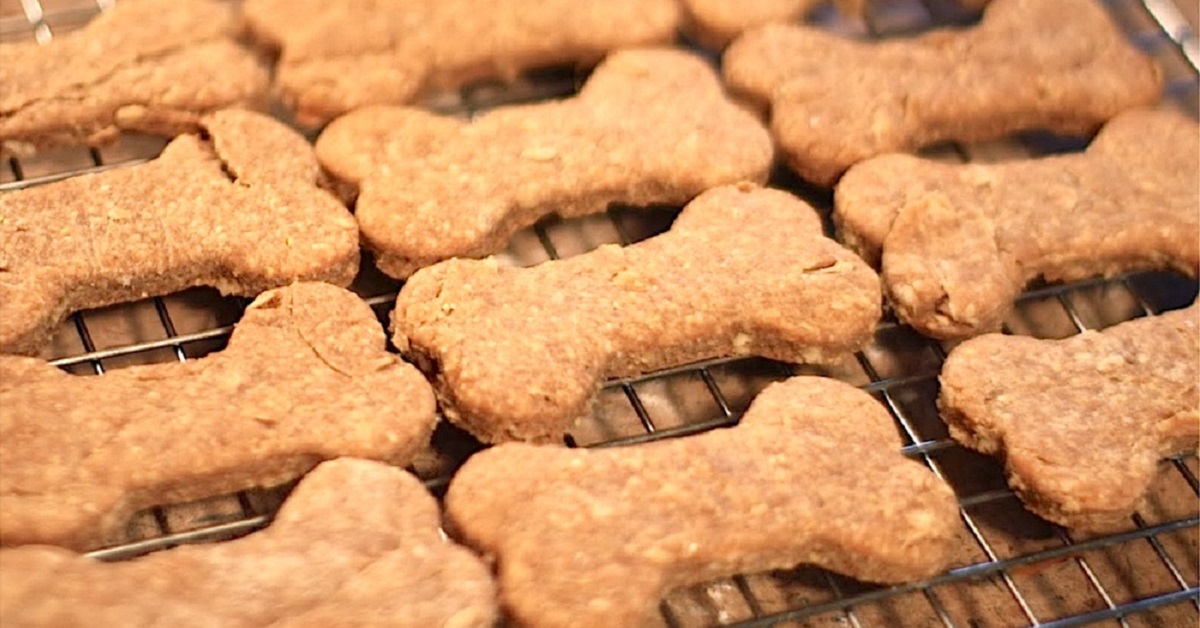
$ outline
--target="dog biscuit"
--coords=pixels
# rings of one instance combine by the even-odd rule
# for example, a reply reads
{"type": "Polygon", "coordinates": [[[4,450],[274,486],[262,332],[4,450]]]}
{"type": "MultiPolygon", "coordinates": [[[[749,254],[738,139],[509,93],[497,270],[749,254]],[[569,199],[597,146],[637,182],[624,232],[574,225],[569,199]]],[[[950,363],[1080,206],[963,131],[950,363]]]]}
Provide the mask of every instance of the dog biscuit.
{"type": "Polygon", "coordinates": [[[237,44],[238,19],[227,3],[209,0],[178,3],[165,0],[123,0],[78,31],[54,38],[44,46],[31,41],[0,46],[0,153],[26,154],[50,144],[101,144],[125,130],[169,136],[198,130],[201,115],[230,106],[265,106],[270,74],[252,51],[237,44]]]}
{"type": "Polygon", "coordinates": [[[60,548],[33,546],[0,550],[0,613],[9,624],[24,626],[208,626],[294,628],[302,626],[404,626],[491,627],[497,619],[495,587],[486,567],[471,553],[440,538],[438,505],[416,478],[401,470],[376,462],[344,458],[321,464],[302,480],[278,512],[270,526],[247,537],[216,544],[184,546],[122,562],[101,562],[60,548]]]}
{"type": "Polygon", "coordinates": [[[68,312],[174,292],[198,285],[213,286],[226,293],[249,296],[297,280],[318,280],[347,285],[356,274],[359,261],[357,226],[352,216],[333,195],[318,187],[320,169],[310,147],[299,134],[264,115],[230,109],[202,119],[203,135],[182,135],[169,144],[158,159],[145,164],[78,177],[0,195],[0,349],[4,353],[36,353],[68,312]]]}
{"type": "Polygon", "coordinates": [[[380,268],[394,277],[405,277],[421,267],[456,256],[479,257],[502,250],[513,233],[552,212],[565,217],[601,212],[611,204],[681,206],[707,188],[742,181],[766,182],[774,155],[768,133],[754,117],[726,98],[715,72],[701,59],[684,51],[659,49],[618,52],[599,66],[577,97],[558,102],[502,108],[467,123],[413,109],[368,108],[337,119],[320,137],[315,151],[324,166],[338,178],[361,186],[356,212],[365,245],[374,251],[380,268]]]}
{"type": "Polygon", "coordinates": [[[737,426],[690,437],[621,448],[586,450],[508,442],[473,455],[453,478],[446,499],[446,513],[453,531],[469,545],[495,559],[502,606],[518,624],[529,626],[642,626],[654,617],[660,598],[671,588],[742,573],[812,564],[867,581],[893,584],[932,576],[947,566],[960,524],[955,496],[933,473],[901,455],[894,422],[887,411],[868,394],[838,380],[800,376],[765,388],[737,426]]]}
{"type": "Polygon", "coordinates": [[[94,377],[72,376],[38,359],[0,355],[0,454],[4,468],[0,478],[0,545],[44,543],[89,550],[120,536],[130,515],[139,509],[221,495],[256,486],[270,486],[297,477],[322,460],[343,455],[377,459],[404,465],[427,443],[436,421],[434,397],[426,380],[412,367],[386,351],[385,333],[370,308],[354,294],[326,283],[301,283],[262,294],[247,310],[223,352],[189,362],[129,367],[94,377]]]}
{"type": "Polygon", "coordinates": [[[1200,439],[1197,382],[1200,377],[1200,310],[1195,304],[1187,309],[1123,323],[1102,331],[1090,331],[1058,341],[990,334],[966,341],[952,351],[943,368],[938,404],[954,438],[970,448],[1003,458],[1009,482],[1029,510],[1053,522],[1073,528],[1104,530],[1129,523],[1129,516],[1139,508],[1161,457],[1196,448],[1200,439]]]}
{"type": "Polygon", "coordinates": [[[708,190],[685,208],[669,232],[624,248],[608,244],[586,254],[525,269],[500,267],[494,260],[449,260],[416,273],[401,290],[392,319],[395,346],[434,379],[444,415],[484,441],[557,439],[587,412],[605,378],[623,377],[705,359],[738,355],[757,355],[785,361],[826,362],[857,349],[871,339],[882,305],[877,276],[856,256],[822,234],[820,219],[808,205],[784,192],[741,185],[708,190]]]}
{"type": "Polygon", "coordinates": [[[671,43],[675,39],[680,10],[675,0],[606,0],[600,3],[571,0],[495,0],[482,4],[474,0],[360,0],[332,3],[321,0],[247,0],[243,8],[251,29],[259,39],[281,50],[274,86],[284,102],[295,110],[298,123],[316,126],[350,110],[373,104],[405,104],[424,94],[457,88],[472,81],[490,79],[514,80],[523,70],[556,65],[592,65],[613,49],[671,43]]]}
{"type": "Polygon", "coordinates": [[[996,139],[1018,131],[1038,129],[1067,134],[1089,133],[1122,111],[1156,102],[1161,94],[1161,74],[1152,61],[1137,51],[1093,0],[997,0],[989,5],[979,25],[963,30],[939,30],[913,38],[861,43],[800,25],[771,25],[744,35],[724,55],[724,76],[732,89],[770,107],[772,133],[786,164],[812,183],[830,186],[853,164],[883,153],[904,152],[942,141],[975,142],[996,139]]]}
{"type": "Polygon", "coordinates": [[[1197,190],[1197,174],[1200,170],[1200,126],[1180,113],[1163,110],[1140,110],[1122,114],[1107,125],[1084,153],[986,165],[942,164],[905,155],[890,155],[869,160],[851,169],[836,189],[835,219],[840,235],[871,262],[882,257],[882,279],[899,318],[929,336],[955,339],[997,329],[1016,296],[1031,280],[1068,281],[1141,269],[1173,269],[1194,277],[1200,264],[1200,194],[1197,190]]]}

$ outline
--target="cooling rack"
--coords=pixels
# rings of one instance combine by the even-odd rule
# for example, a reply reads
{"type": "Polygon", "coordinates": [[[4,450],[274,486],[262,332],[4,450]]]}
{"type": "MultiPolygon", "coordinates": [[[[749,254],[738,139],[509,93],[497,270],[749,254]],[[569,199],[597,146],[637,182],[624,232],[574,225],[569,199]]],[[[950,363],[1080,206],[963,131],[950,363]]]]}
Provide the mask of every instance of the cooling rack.
{"type": "MultiPolygon", "coordinates": [[[[759,359],[719,359],[607,383],[594,413],[566,437],[566,446],[620,446],[686,435],[735,423],[757,392],[771,382],[798,374],[822,374],[854,383],[877,397],[892,412],[906,455],[926,465],[955,488],[964,525],[953,568],[931,579],[898,587],[875,587],[812,568],[744,575],[676,590],[661,602],[662,619],[669,626],[1074,626],[1094,623],[1127,626],[1195,626],[1200,618],[1200,530],[1198,464],[1195,452],[1163,461],[1146,506],[1118,533],[1086,537],[1049,524],[1026,512],[1006,484],[1000,464],[952,442],[936,412],[937,374],[951,344],[929,341],[889,318],[880,323],[873,342],[862,351],[828,367],[795,366],[759,359]]],[[[200,289],[76,314],[61,328],[45,357],[68,372],[89,376],[135,364],[191,360],[221,348],[248,301],[200,289]]],[[[1196,298],[1196,283],[1171,274],[1137,273],[1112,279],[1037,286],[1025,292],[1005,326],[1010,333],[1059,338],[1186,305],[1196,298]]],[[[117,561],[179,544],[225,540],[264,527],[290,487],[284,486],[144,511],[130,523],[126,543],[91,553],[98,558],[117,561]]],[[[1165,73],[1167,98],[1195,117],[1199,116],[1197,69],[1196,8],[1183,0],[1101,0],[1136,45],[1155,58],[1165,73]]],[[[607,242],[630,243],[666,230],[675,211],[614,208],[604,215],[572,220],[548,219],[517,235],[501,259],[522,266],[578,254],[607,242]]],[[[0,193],[81,174],[137,164],[157,156],[165,141],[128,135],[103,149],[61,149],[0,165],[0,193]]],[[[582,82],[583,73],[562,69],[531,73],[511,84],[482,84],[431,99],[427,107],[468,117],[497,105],[571,95],[582,82]]],[[[829,9],[810,19],[831,30],[878,36],[915,32],[940,24],[965,24],[978,17],[949,0],[893,0],[875,5],[864,25],[844,21],[829,9]]],[[[0,41],[48,41],[85,23],[113,0],[0,0],[0,41]]],[[[1027,134],[1013,140],[973,145],[941,145],[924,152],[938,160],[983,162],[1078,149],[1086,140],[1027,134]]],[[[444,424],[434,434],[434,451],[413,465],[436,495],[442,492],[454,468],[480,445],[444,424]]],[[[375,271],[368,258],[354,288],[385,321],[400,285],[375,271]]],[[[780,171],[771,184],[795,192],[829,216],[830,192],[813,188],[780,171]]]]}

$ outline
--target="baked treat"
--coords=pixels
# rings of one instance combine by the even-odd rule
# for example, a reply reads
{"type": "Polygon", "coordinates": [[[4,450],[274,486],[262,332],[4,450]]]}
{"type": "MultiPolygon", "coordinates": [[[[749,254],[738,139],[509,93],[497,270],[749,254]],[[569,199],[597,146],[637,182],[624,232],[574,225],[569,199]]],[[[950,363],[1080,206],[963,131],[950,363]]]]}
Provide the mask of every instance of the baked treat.
{"type": "Polygon", "coordinates": [[[820,219],[808,205],[784,192],[745,185],[708,190],[685,208],[669,232],[627,247],[606,245],[586,254],[525,269],[501,267],[493,260],[449,260],[418,272],[402,288],[391,320],[396,347],[433,378],[444,415],[485,442],[558,439],[589,409],[605,378],[623,377],[721,356],[754,355],[792,362],[830,362],[870,341],[881,310],[878,278],[857,256],[822,235],[820,219]]]}
{"type": "Polygon", "coordinates": [[[249,296],[297,280],[322,280],[347,286],[359,269],[358,229],[352,215],[333,195],[318,187],[320,169],[310,147],[300,135],[264,115],[228,109],[201,119],[202,135],[182,135],[169,144],[158,159],[145,164],[77,177],[0,195],[0,323],[0,353],[36,353],[58,323],[71,311],[169,293],[200,285],[214,286],[224,293],[249,296]]]}
{"type": "Polygon", "coordinates": [[[27,154],[50,144],[100,144],[127,130],[170,136],[197,131],[201,115],[231,106],[257,107],[265,105],[270,75],[254,53],[236,41],[240,24],[230,4],[214,0],[197,0],[179,4],[168,0],[122,0],[79,31],[56,37],[46,45],[30,42],[0,44],[0,147],[0,153],[27,154]]]}
{"type": "Polygon", "coordinates": [[[681,13],[675,0],[607,0],[597,3],[568,0],[495,0],[482,4],[474,0],[355,0],[333,3],[322,0],[246,0],[243,9],[251,30],[260,40],[281,50],[274,86],[285,103],[295,110],[298,123],[315,126],[353,109],[372,104],[405,104],[425,93],[456,88],[469,82],[492,78],[512,80],[523,70],[554,65],[593,64],[613,49],[673,42],[681,13]]]}
{"type": "Polygon", "coordinates": [[[578,96],[563,101],[502,108],[467,123],[414,109],[367,108],[337,119],[320,137],[316,150],[322,165],[340,179],[362,187],[355,210],[366,246],[376,252],[378,266],[393,277],[405,277],[422,267],[453,256],[480,257],[503,250],[511,234],[550,213],[571,217],[604,211],[610,204],[681,206],[707,188],[742,181],[766,182],[774,155],[769,134],[755,118],[727,98],[713,69],[700,58],[680,50],[649,49],[616,53],[598,67],[578,96]]]}
{"type": "Polygon", "coordinates": [[[799,377],[767,387],[752,404],[738,426],[680,439],[619,448],[589,450],[507,443],[473,455],[453,478],[444,505],[453,532],[467,544],[495,559],[502,606],[518,624],[528,626],[642,626],[651,621],[662,595],[670,588],[740,573],[782,569],[806,562],[870,582],[895,583],[930,577],[947,566],[960,525],[955,494],[929,470],[901,455],[893,418],[873,397],[851,385],[827,378],[799,377]]]}
{"type": "Polygon", "coordinates": [[[971,448],[1003,458],[1010,484],[1029,510],[1053,522],[1073,528],[1102,530],[1129,523],[1129,516],[1139,508],[1161,457],[1196,448],[1200,437],[1200,397],[1196,391],[1200,375],[1200,309],[1195,305],[1182,310],[1123,323],[1102,331],[1090,331],[1058,341],[991,334],[966,341],[952,351],[943,368],[938,405],[954,439],[971,448]]]}
{"type": "Polygon", "coordinates": [[[423,626],[491,627],[497,619],[495,586],[485,566],[471,553],[440,538],[438,504],[414,476],[381,463],[345,458],[321,464],[299,483],[268,528],[244,538],[217,544],[183,546],[123,562],[101,562],[60,548],[33,546],[0,550],[0,613],[8,624],[23,626],[287,626],[423,626]]]}
{"type": "Polygon", "coordinates": [[[994,139],[1022,130],[1040,129],[1069,134],[1089,133],[1122,111],[1159,100],[1162,75],[1152,61],[1137,51],[1093,0],[997,0],[989,4],[979,25],[963,30],[939,30],[916,37],[870,42],[854,41],[800,25],[773,25],[745,34],[724,55],[724,76],[732,89],[771,107],[771,131],[787,164],[807,180],[820,185],[831,186],[849,166],[876,155],[910,150],[941,141],[973,142],[994,139]]]}
{"type": "Polygon", "coordinates": [[[1137,110],[1120,115],[1108,124],[1084,153],[985,165],[942,164],[905,155],[882,156],[856,165],[836,188],[835,219],[840,235],[871,262],[882,256],[882,279],[899,318],[925,334],[941,338],[963,337],[997,329],[1017,296],[1030,280],[1068,281],[1141,269],[1173,269],[1194,277],[1200,264],[1200,193],[1197,189],[1197,174],[1200,170],[1200,125],[1174,111],[1137,110]]]}
{"type": "Polygon", "coordinates": [[[427,382],[414,368],[387,352],[384,332],[369,306],[354,294],[326,283],[300,283],[265,293],[250,305],[223,352],[188,362],[128,367],[97,377],[74,376],[33,358],[0,355],[0,456],[4,460],[0,483],[0,545],[43,543],[87,550],[118,540],[130,515],[139,509],[201,499],[258,486],[272,486],[300,476],[322,460],[339,456],[374,458],[404,466],[428,441],[436,420],[434,397],[427,382]]]}

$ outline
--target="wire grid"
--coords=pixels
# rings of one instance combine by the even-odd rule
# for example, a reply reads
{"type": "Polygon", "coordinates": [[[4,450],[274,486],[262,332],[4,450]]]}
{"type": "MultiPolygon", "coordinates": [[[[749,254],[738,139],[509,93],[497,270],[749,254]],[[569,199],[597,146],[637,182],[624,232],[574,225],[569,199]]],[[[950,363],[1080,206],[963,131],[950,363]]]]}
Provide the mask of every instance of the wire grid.
{"type": "MultiPolygon", "coordinates": [[[[1000,477],[998,462],[972,455],[946,436],[944,424],[927,410],[936,394],[936,377],[948,347],[920,337],[889,319],[880,324],[873,344],[841,365],[818,369],[755,359],[712,360],[607,383],[596,416],[565,439],[568,446],[618,447],[734,425],[754,394],[770,381],[813,371],[853,382],[877,397],[892,413],[905,444],[901,450],[955,486],[965,527],[962,557],[950,571],[922,582],[889,588],[869,587],[820,570],[805,567],[785,573],[743,575],[674,592],[662,602],[663,621],[672,626],[719,624],[747,627],[777,625],[1021,625],[1071,626],[1105,621],[1122,625],[1194,625],[1200,608],[1195,546],[1198,486],[1195,453],[1165,461],[1157,486],[1178,484],[1170,502],[1186,504],[1182,514],[1137,513],[1125,532],[1090,538],[1074,538],[1068,531],[1035,520],[1015,536],[1033,537],[1034,547],[1007,547],[1012,539],[996,532],[995,512],[1032,521],[1000,477]],[[1156,567],[1169,586],[1131,597],[1105,560],[1135,560],[1135,581],[1156,567]],[[1068,582],[1071,600],[1056,607],[1042,599],[1053,586],[1036,569],[1068,582]],[[990,586],[987,612],[964,611],[959,593],[990,586]],[[992,473],[993,481],[966,491],[962,461],[992,473]]],[[[193,291],[123,306],[74,314],[60,338],[53,363],[76,374],[97,374],[132,363],[186,361],[222,347],[247,300],[218,298],[213,292],[193,291]],[[136,316],[159,329],[113,332],[113,324],[136,316]]],[[[1009,332],[1058,337],[1182,306],[1195,299],[1196,285],[1169,275],[1140,273],[1118,278],[1033,288],[1024,294],[1006,327],[1009,332]]],[[[289,488],[245,492],[196,504],[152,509],[130,524],[131,543],[91,553],[100,559],[122,559],[182,543],[229,539],[265,526],[289,488]]],[[[510,264],[528,264],[580,253],[606,242],[631,243],[667,228],[674,213],[613,209],[605,216],[565,221],[551,218],[518,235],[505,256],[510,264]]],[[[1168,96],[1196,114],[1196,35],[1169,1],[1102,0],[1138,45],[1166,66],[1168,96]]],[[[12,158],[0,176],[0,190],[20,189],[83,173],[138,164],[156,155],[163,142],[145,139],[126,145],[23,161],[12,158]]],[[[570,70],[534,73],[514,85],[481,85],[425,103],[435,109],[467,117],[496,105],[571,94],[583,78],[570,70]]],[[[0,0],[0,39],[29,36],[42,43],[81,24],[112,2],[23,0],[15,17],[12,0],[0,0]]],[[[894,1],[868,16],[866,35],[877,36],[916,31],[937,23],[966,23],[973,17],[945,0],[894,1]]],[[[1079,147],[1077,143],[1029,134],[1019,142],[937,147],[929,155],[959,161],[979,161],[1079,147]]],[[[444,488],[455,465],[478,446],[444,425],[434,439],[454,453],[415,469],[436,494],[444,488]]],[[[383,318],[393,305],[398,284],[382,278],[368,264],[355,287],[383,318]]],[[[781,172],[772,181],[828,212],[830,196],[781,172]]],[[[835,29],[856,29],[827,11],[813,19],[835,29]]]]}

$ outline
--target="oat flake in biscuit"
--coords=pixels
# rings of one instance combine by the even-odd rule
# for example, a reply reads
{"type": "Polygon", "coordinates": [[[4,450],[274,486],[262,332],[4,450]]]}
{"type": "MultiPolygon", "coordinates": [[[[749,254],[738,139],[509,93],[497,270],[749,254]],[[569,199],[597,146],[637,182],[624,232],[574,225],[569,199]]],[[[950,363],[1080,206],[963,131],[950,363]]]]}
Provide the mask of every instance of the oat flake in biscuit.
{"type": "Polygon", "coordinates": [[[1053,522],[1072,528],[1103,530],[1130,525],[1129,516],[1140,507],[1161,457],[1195,449],[1200,438],[1200,400],[1196,388],[1200,375],[1200,310],[1195,304],[1187,309],[1123,323],[1102,331],[1090,331],[1058,341],[991,334],[966,341],[952,351],[943,368],[938,405],[954,439],[974,449],[1003,458],[1010,482],[1029,510],[1053,522]]]}
{"type": "Polygon", "coordinates": [[[724,55],[724,76],[732,89],[770,107],[772,133],[787,165],[815,184],[830,186],[853,164],[882,153],[909,151],[941,141],[975,142],[999,138],[1018,131],[1039,129],[1068,134],[1089,133],[1124,110],[1157,102],[1160,96],[1161,74],[1152,61],[1136,50],[1114,24],[1104,8],[1093,0],[994,0],[977,26],[961,30],[940,30],[913,37],[870,42],[856,41],[800,25],[771,25],[748,33],[731,45],[724,55]]]}
{"type": "Polygon", "coordinates": [[[428,442],[436,420],[434,396],[427,382],[414,368],[387,352],[384,332],[369,306],[353,293],[328,284],[301,283],[262,294],[246,311],[224,351],[184,363],[126,367],[95,377],[75,376],[34,358],[0,356],[0,531],[0,545],[51,544],[86,550],[120,540],[126,521],[139,509],[227,494],[257,486],[272,486],[297,477],[322,460],[340,456],[373,458],[404,466],[428,442]]]}
{"type": "Polygon", "coordinates": [[[36,354],[62,319],[70,312],[179,291],[194,286],[214,286],[224,293],[249,296],[298,280],[317,280],[346,285],[354,278],[359,265],[358,228],[352,216],[334,196],[318,186],[322,174],[311,149],[301,135],[263,114],[228,109],[201,119],[203,134],[178,136],[151,162],[0,194],[0,353],[36,354]]]}
{"type": "Polygon", "coordinates": [[[1120,115],[1107,125],[1084,153],[989,164],[947,165],[902,154],[877,157],[853,167],[836,188],[834,217],[841,237],[872,262],[882,256],[882,279],[899,318],[925,334],[941,338],[959,338],[997,329],[1020,291],[1032,280],[1070,281],[1143,269],[1172,269],[1194,277],[1200,267],[1200,191],[1196,185],[1200,164],[1200,125],[1175,111],[1138,110],[1120,115]]]}
{"type": "Polygon", "coordinates": [[[617,448],[590,450],[508,443],[474,454],[453,478],[446,497],[447,516],[455,536],[495,559],[502,606],[521,626],[643,626],[653,622],[661,597],[671,588],[743,573],[812,564],[870,582],[895,583],[929,577],[947,567],[961,525],[953,491],[926,468],[902,456],[893,418],[872,396],[847,384],[820,377],[800,377],[768,386],[751,405],[738,426],[683,438],[617,448]]]}
{"type": "Polygon", "coordinates": [[[417,479],[400,469],[372,461],[344,458],[320,464],[299,483],[268,527],[243,538],[219,543],[184,546],[125,561],[101,562],[57,548],[34,546],[0,550],[0,613],[8,626],[199,626],[291,628],[341,626],[381,626],[480,628],[493,626],[497,618],[495,586],[485,566],[468,551],[440,538],[438,505],[417,479]]]}
{"type": "Polygon", "coordinates": [[[405,104],[428,92],[456,88],[472,81],[495,78],[513,80],[522,70],[553,65],[592,65],[611,50],[643,45],[670,44],[675,38],[680,11],[675,0],[363,0],[328,2],[324,0],[246,0],[243,7],[249,26],[259,39],[281,50],[274,87],[302,125],[318,125],[352,109],[375,104],[405,104]]]}
{"type": "Polygon", "coordinates": [[[365,245],[374,251],[380,269],[395,277],[405,277],[422,267],[450,257],[480,257],[503,250],[511,234],[551,212],[566,217],[602,212],[611,204],[681,206],[707,188],[744,181],[766,182],[774,153],[768,133],[752,115],[727,98],[712,67],[694,54],[666,48],[616,52],[598,67],[577,96],[562,101],[498,108],[468,123],[409,108],[366,108],[335,120],[318,139],[316,152],[324,167],[336,176],[362,188],[355,208],[365,245]]]}
{"type": "Polygon", "coordinates": [[[175,2],[168,0],[121,0],[80,30],[55,37],[45,46],[32,41],[0,45],[0,153],[28,153],[49,144],[100,144],[127,130],[168,136],[196,131],[201,115],[230,106],[264,106],[270,76],[254,52],[237,43],[238,19],[229,3],[210,0],[175,2]]]}
{"type": "Polygon", "coordinates": [[[493,260],[449,260],[417,272],[402,288],[392,318],[395,345],[433,378],[446,417],[485,441],[525,440],[548,441],[561,438],[576,420],[586,415],[605,378],[630,376],[704,359],[752,354],[790,362],[831,362],[860,347],[872,338],[882,305],[877,277],[857,256],[823,235],[820,219],[811,207],[785,192],[744,185],[710,189],[686,206],[668,233],[625,247],[606,245],[582,255],[527,268],[502,268],[493,260]]]}

